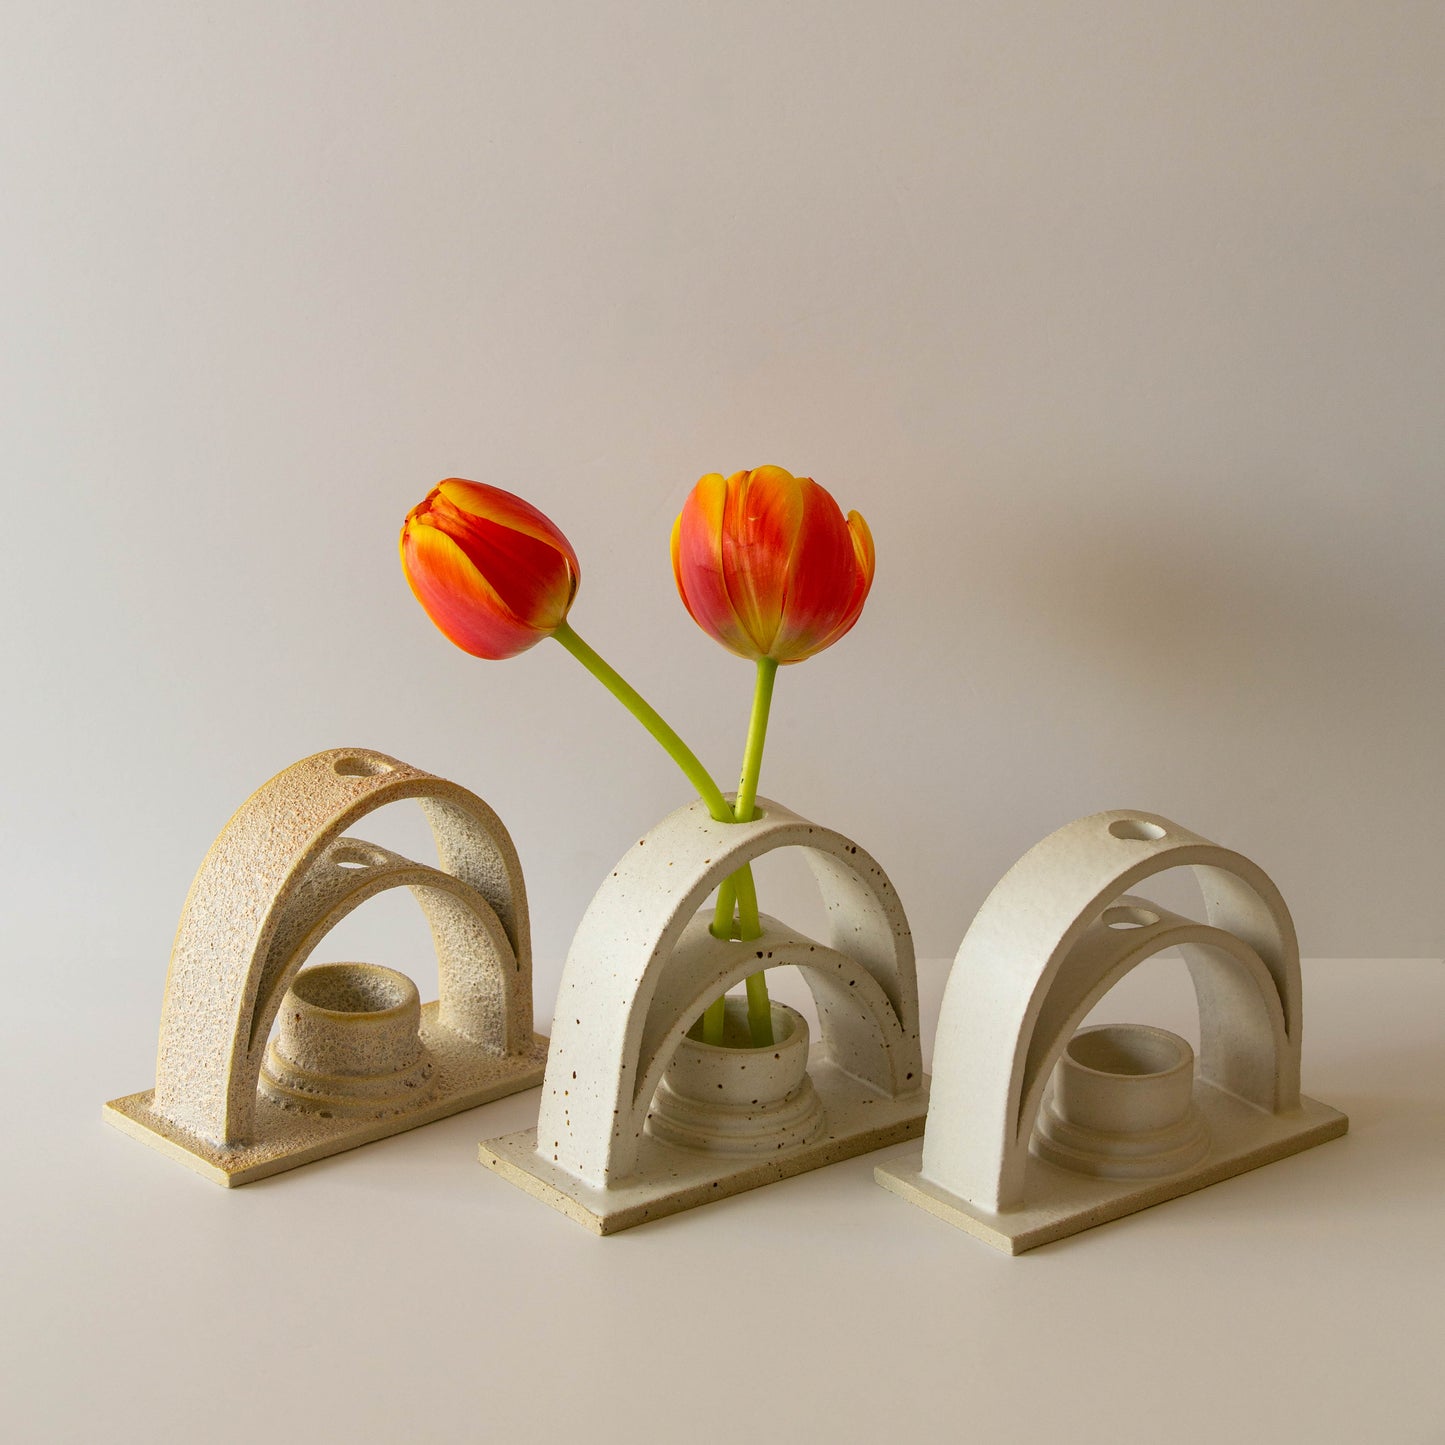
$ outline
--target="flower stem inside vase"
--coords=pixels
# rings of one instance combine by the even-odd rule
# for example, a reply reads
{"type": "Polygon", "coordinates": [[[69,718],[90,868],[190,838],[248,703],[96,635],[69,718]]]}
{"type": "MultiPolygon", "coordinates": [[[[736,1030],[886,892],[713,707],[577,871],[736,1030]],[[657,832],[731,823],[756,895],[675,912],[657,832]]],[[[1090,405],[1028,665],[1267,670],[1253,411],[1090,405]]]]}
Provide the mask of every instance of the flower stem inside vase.
{"type": "MultiPolygon", "coordinates": [[[[733,808],[738,823],[753,820],[773,691],[778,664],[773,658],[758,659],[754,697],[739,788],[733,808]]],[[[754,881],[749,866],[725,879],[719,890],[712,931],[719,938],[756,939],[761,933],[754,881]],[[735,905],[740,916],[735,931],[733,918],[735,905]]],[[[764,973],[760,971],[745,980],[752,1047],[767,1047],[773,1043],[772,1012],[764,973]]],[[[724,998],[718,998],[703,1015],[702,1038],[712,1044],[724,1044],[724,998]]]]}

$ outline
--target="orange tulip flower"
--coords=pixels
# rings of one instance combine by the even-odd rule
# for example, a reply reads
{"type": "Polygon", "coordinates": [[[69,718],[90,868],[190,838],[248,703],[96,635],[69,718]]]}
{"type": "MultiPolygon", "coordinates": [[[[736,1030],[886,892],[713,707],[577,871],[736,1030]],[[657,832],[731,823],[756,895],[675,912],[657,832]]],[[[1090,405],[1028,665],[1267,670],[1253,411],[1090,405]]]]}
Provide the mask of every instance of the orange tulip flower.
{"type": "Polygon", "coordinates": [[[400,537],[401,563],[412,592],[439,629],[457,646],[477,657],[496,660],[515,656],[563,627],[581,578],[577,557],[566,537],[546,516],[526,501],[500,488],[452,477],[439,483],[407,516],[400,537]]]}
{"type": "Polygon", "coordinates": [[[868,525],[856,510],[844,515],[825,487],[775,466],[764,466],[726,478],[714,473],[701,478],[687,499],[672,531],[672,557],[675,579],[682,601],[697,624],[723,646],[745,658],[786,664],[801,661],[825,649],[850,630],[859,617],[874,577],[875,553],[868,525]]]}

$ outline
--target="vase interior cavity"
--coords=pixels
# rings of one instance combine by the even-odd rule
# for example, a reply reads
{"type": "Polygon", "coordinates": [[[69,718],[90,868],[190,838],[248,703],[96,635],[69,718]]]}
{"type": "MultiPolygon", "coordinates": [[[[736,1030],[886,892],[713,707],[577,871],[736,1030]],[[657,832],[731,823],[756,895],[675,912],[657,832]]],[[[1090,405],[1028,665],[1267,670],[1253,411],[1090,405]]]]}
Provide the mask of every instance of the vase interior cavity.
{"type": "Polygon", "coordinates": [[[403,974],[374,965],[354,964],[324,964],[301,970],[293,981],[291,991],[295,998],[314,1008],[335,1013],[357,1015],[386,1013],[404,1006],[418,994],[415,986],[403,974]]]}
{"type": "Polygon", "coordinates": [[[1135,1077],[1163,1074],[1192,1062],[1192,1050],[1184,1040],[1166,1031],[1139,1026],[1121,1025],[1080,1031],[1067,1043],[1066,1054],[1073,1063],[1094,1072],[1135,1077]]]}

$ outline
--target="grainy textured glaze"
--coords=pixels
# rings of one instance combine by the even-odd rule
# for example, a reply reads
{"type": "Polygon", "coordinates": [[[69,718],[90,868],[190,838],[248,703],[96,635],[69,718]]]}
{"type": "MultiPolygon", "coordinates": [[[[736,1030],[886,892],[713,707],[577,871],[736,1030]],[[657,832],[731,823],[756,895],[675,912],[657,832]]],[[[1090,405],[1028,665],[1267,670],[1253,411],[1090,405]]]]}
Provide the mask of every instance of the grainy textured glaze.
{"type": "MultiPolygon", "coordinates": [[[[574,939],[561,981],[538,1128],[482,1145],[482,1161],[548,1202],[604,1233],[915,1135],[927,1103],[919,1041],[917,988],[912,940],[901,905],[881,866],[855,843],[763,799],[758,819],[744,824],[717,823],[698,802],[673,812],[629,850],[592,900],[574,939]],[[799,966],[815,996],[822,1036],[809,1065],[825,1114],[821,1133],[774,1150],[772,1158],[721,1159],[716,1151],[673,1147],[647,1134],[646,1125],[659,1086],[688,1028],[708,1002],[758,968],[799,966]],[[744,942],[714,939],[703,903],[726,876],[774,849],[800,848],[819,883],[830,927],[826,944],[764,917],[762,937],[744,942]]],[[[742,1070],[751,1050],[730,1050],[742,1070]]]]}
{"type": "Polygon", "coordinates": [[[945,992],[935,1049],[932,1100],[922,1151],[877,1168],[878,1182],[1000,1247],[1016,1252],[1216,1181],[1346,1132],[1346,1116],[1300,1096],[1301,1003],[1297,942],[1290,914],[1272,881],[1251,861],[1156,815],[1113,810],[1076,820],[1034,846],[991,892],[963,940],[945,992]],[[1181,1119],[1181,1170],[1143,1185],[1087,1175],[1038,1157],[1030,1147],[1047,1085],[1064,1050],[1095,1003],[1128,971],[1168,948],[1179,950],[1189,969],[1199,1005],[1201,1046],[1192,1099],[1209,1148],[1201,1155],[1181,1119]],[[1204,894],[1207,924],[1180,916],[1127,890],[1160,873],[1182,865],[1193,869],[1204,894]]]}
{"type": "Polygon", "coordinates": [[[432,1098],[436,1080],[435,1062],[420,1040],[421,1005],[415,983],[395,970],[367,964],[333,963],[300,970],[281,1003],[276,1034],[267,1049],[260,1076],[261,1093],[284,1108],[305,1110],[332,1117],[382,1118],[416,1109],[432,1098]]]}
{"type": "MultiPolygon", "coordinates": [[[[478,797],[458,785],[371,750],[345,747],[305,758],[264,784],[230,820],[200,867],[183,911],[170,962],[162,1014],[155,1089],[107,1105],[110,1121],[226,1183],[244,1182],[536,1084],[547,1042],[532,1032],[530,929],[522,871],[509,835],[496,814],[478,797]],[[435,1065],[411,1095],[416,1103],[379,1119],[291,1118],[283,1084],[268,1098],[257,1089],[276,1012],[307,957],[335,924],[371,896],[402,885],[411,889],[427,916],[437,949],[441,998],[420,1011],[418,1044],[435,1065]],[[401,799],[417,799],[437,840],[438,866],[417,863],[344,832],[366,814],[401,799]]],[[[372,1046],[365,1028],[352,1031],[362,1050],[372,1046]]],[[[312,1072],[331,1071],[335,1058],[312,1072]]]]}

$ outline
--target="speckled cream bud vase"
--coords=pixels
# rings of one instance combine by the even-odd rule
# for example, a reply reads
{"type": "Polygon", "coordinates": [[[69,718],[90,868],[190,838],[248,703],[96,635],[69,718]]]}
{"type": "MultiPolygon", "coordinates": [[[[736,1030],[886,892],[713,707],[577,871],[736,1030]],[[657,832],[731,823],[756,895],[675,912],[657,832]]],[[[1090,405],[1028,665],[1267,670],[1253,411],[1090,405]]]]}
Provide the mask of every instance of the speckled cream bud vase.
{"type": "MultiPolygon", "coordinates": [[[[674,812],[628,850],[591,902],[574,939],[561,980],[538,1126],[482,1144],[483,1164],[595,1232],[607,1234],[918,1135],[928,1099],[919,1046],[917,989],[912,938],[899,899],[880,865],[855,842],[762,799],[755,820],[739,824],[717,823],[698,802],[674,812]],[[820,941],[765,915],[761,937],[744,941],[714,937],[705,903],[721,882],[744,865],[778,849],[799,849],[819,884],[829,925],[828,939],[820,941]],[[804,1018],[774,1004],[775,1045],[762,1048],[714,1046],[686,1036],[707,1004],[754,972],[786,965],[801,970],[817,1004],[821,1038],[812,1043],[804,1018]]],[[[746,1029],[741,1000],[729,1000],[727,1028],[746,1029]]]]}

